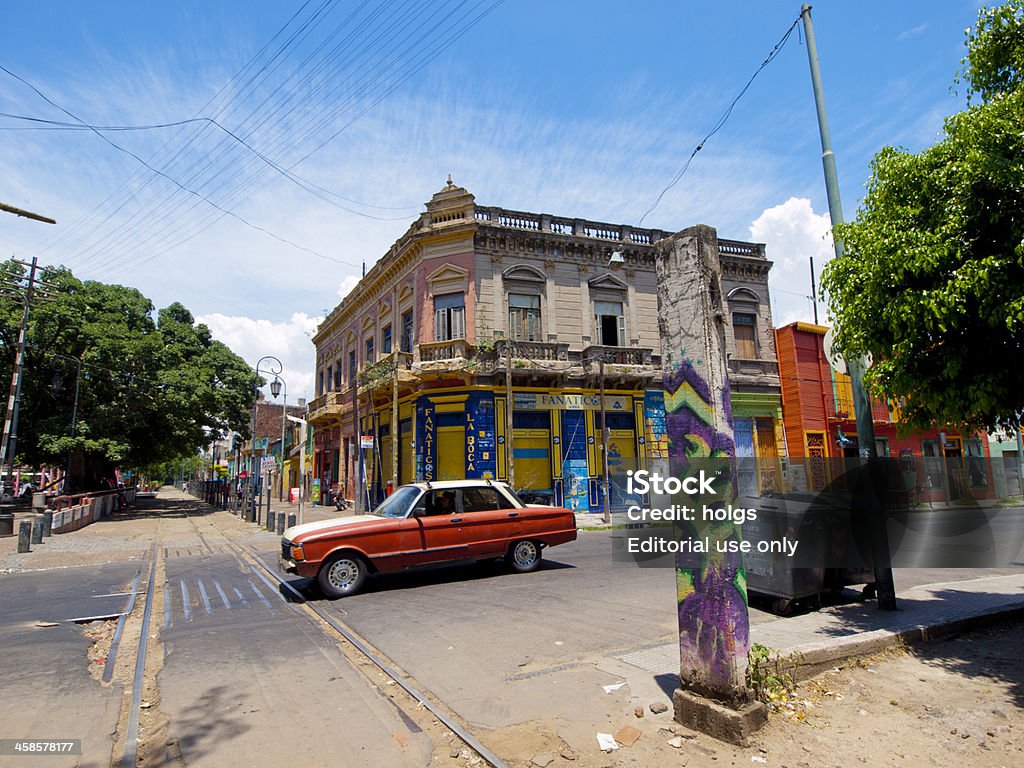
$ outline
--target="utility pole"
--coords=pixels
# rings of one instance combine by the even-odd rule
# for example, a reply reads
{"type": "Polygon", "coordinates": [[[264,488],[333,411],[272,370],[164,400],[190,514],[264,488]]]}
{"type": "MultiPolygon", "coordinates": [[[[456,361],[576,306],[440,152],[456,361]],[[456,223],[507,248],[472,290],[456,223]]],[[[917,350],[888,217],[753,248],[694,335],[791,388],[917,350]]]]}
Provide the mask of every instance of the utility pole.
{"type": "Polygon", "coordinates": [[[399,482],[399,441],[401,437],[401,432],[399,422],[399,366],[401,358],[401,352],[396,348],[393,352],[393,366],[391,424],[391,454],[392,476],[392,488],[397,489],[399,482]]]}
{"type": "Polygon", "coordinates": [[[0,211],[10,213],[20,217],[27,218],[50,224],[54,224],[58,223],[54,219],[35,213],[2,203],[0,203],[0,211]]]}
{"type": "Polygon", "coordinates": [[[365,501],[363,489],[364,485],[364,461],[362,444],[361,413],[361,406],[359,390],[359,376],[356,362],[351,368],[351,374],[353,378],[354,418],[354,446],[356,450],[356,481],[354,489],[354,513],[358,515],[364,512],[363,505],[365,501]]]}
{"type": "Polygon", "coordinates": [[[308,423],[303,419],[289,415],[286,415],[287,420],[300,424],[299,449],[299,483],[300,491],[298,501],[298,507],[297,520],[298,524],[302,524],[303,520],[303,502],[304,492],[306,444],[308,437],[308,423]]]}
{"type": "MultiPolygon", "coordinates": [[[[822,148],[822,160],[836,257],[840,258],[843,253],[842,243],[835,233],[835,226],[844,222],[835,159],[832,149],[826,113],[816,46],[810,12],[812,7],[805,2],[801,9],[822,148]]],[[[863,381],[867,365],[866,359],[861,355],[856,358],[847,360],[852,389],[857,426],[859,451],[861,459],[867,462],[869,468],[877,459],[877,455],[870,400],[863,381]]],[[[875,579],[879,608],[885,610],[897,609],[895,591],[888,549],[888,540],[883,522],[873,532],[873,537],[878,538],[875,555],[875,579]],[[879,562],[884,557],[885,565],[879,562]]],[[[869,490],[869,503],[876,507],[881,501],[869,490]]]]}
{"type": "Polygon", "coordinates": [[[602,441],[601,441],[603,489],[602,500],[603,519],[605,523],[611,523],[611,518],[609,503],[609,478],[608,445],[610,438],[610,433],[606,421],[607,417],[605,399],[605,361],[604,352],[599,359],[600,393],[600,408],[602,441]]]}
{"type": "Polygon", "coordinates": [[[0,466],[7,466],[7,477],[13,482],[14,478],[18,423],[24,367],[27,330],[31,305],[37,294],[43,296],[39,289],[48,287],[37,279],[38,259],[33,257],[29,270],[27,282],[12,285],[7,282],[4,287],[8,292],[12,292],[23,304],[22,318],[19,331],[17,351],[12,373],[12,377],[2,439],[0,446],[0,466]]]}
{"type": "Polygon", "coordinates": [[[814,325],[818,325],[819,321],[817,298],[817,291],[815,281],[814,260],[813,256],[809,256],[810,268],[810,274],[812,293],[811,297],[813,309],[814,325]]]}
{"type": "Polygon", "coordinates": [[[511,339],[505,339],[505,373],[506,395],[506,423],[505,427],[506,441],[507,470],[509,487],[515,490],[515,477],[514,464],[513,441],[514,422],[513,415],[514,396],[512,386],[512,359],[511,354],[512,350],[511,339]]]}

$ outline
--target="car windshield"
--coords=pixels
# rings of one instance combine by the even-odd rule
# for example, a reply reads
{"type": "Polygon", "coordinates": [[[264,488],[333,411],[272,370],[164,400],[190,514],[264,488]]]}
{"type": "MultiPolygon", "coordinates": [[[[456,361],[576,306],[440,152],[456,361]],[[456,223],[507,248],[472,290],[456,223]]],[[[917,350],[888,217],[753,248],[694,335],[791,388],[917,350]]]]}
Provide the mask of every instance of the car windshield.
{"type": "Polygon", "coordinates": [[[402,486],[397,489],[372,511],[373,515],[391,518],[403,518],[407,516],[414,502],[420,494],[420,489],[414,486],[402,486]]]}

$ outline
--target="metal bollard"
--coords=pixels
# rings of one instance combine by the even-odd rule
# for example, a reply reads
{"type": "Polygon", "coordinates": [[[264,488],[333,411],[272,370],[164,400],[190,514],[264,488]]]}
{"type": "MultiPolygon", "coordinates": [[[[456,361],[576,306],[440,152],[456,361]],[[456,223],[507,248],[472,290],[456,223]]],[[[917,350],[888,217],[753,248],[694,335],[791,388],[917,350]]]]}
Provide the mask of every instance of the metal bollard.
{"type": "Polygon", "coordinates": [[[285,516],[283,512],[278,516],[277,523],[277,534],[283,534],[285,530],[285,516]]]}
{"type": "Polygon", "coordinates": [[[272,532],[275,530],[276,522],[276,513],[272,511],[268,511],[267,515],[267,519],[266,530],[272,532]]]}
{"type": "Polygon", "coordinates": [[[287,523],[289,528],[297,526],[297,517],[295,513],[289,513],[287,517],[287,523]]]}
{"type": "Polygon", "coordinates": [[[43,522],[41,517],[34,517],[31,522],[31,544],[41,544],[43,536],[43,522]]]}
{"type": "Polygon", "coordinates": [[[30,521],[24,520],[19,523],[19,529],[17,551],[19,553],[26,553],[30,552],[30,542],[32,525],[30,521]]]}
{"type": "Polygon", "coordinates": [[[47,537],[52,535],[53,510],[45,510],[43,513],[43,536],[47,537]]]}

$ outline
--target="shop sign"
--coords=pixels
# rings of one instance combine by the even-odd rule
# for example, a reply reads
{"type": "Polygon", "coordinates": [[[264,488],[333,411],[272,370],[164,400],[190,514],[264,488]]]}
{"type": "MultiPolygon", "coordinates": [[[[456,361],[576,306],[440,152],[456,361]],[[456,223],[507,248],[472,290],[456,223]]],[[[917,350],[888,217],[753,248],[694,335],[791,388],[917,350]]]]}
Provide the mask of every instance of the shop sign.
{"type": "MultiPolygon", "coordinates": [[[[564,393],[560,394],[542,393],[521,393],[513,393],[513,407],[518,410],[601,410],[601,395],[588,395],[577,393],[564,393]]],[[[605,395],[604,400],[605,410],[609,412],[626,412],[629,408],[629,396],[615,396],[605,395]]]]}

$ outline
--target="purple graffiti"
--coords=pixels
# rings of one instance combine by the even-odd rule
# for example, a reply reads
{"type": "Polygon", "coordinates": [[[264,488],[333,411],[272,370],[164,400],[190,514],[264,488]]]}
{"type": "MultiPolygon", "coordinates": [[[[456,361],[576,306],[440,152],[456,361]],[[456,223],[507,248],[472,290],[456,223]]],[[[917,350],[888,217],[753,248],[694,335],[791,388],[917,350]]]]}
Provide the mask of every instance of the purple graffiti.
{"type": "MultiPolygon", "coordinates": [[[[718,432],[713,425],[701,418],[697,411],[684,402],[679,404],[677,410],[666,413],[667,432],[670,440],[669,455],[671,459],[685,459],[696,456],[734,456],[735,447],[731,436],[718,432]]],[[[697,372],[690,360],[686,359],[663,378],[663,385],[667,395],[675,395],[687,384],[706,408],[715,401],[709,386],[697,372]]],[[[720,406],[730,427],[733,426],[727,379],[720,406]]]]}
{"type": "MultiPolygon", "coordinates": [[[[680,588],[678,606],[681,683],[690,690],[739,706],[748,702],[750,694],[744,679],[749,648],[749,619],[742,559],[738,553],[679,554],[675,566],[680,577],[693,588],[680,588]]],[[[675,473],[683,472],[701,457],[735,457],[735,446],[732,433],[732,416],[728,378],[724,377],[720,392],[713,391],[690,360],[685,360],[663,376],[663,384],[666,391],[666,421],[669,440],[669,456],[675,473]]],[[[725,525],[715,527],[714,540],[739,539],[738,527],[725,525]]]]}
{"type": "Polygon", "coordinates": [[[739,554],[725,555],[722,562],[706,562],[695,568],[687,568],[693,580],[694,592],[678,604],[680,638],[681,680],[686,686],[719,697],[724,692],[735,692],[737,679],[742,680],[742,673],[737,674],[737,658],[745,658],[748,649],[749,627],[748,609],[744,592],[736,586],[736,576],[742,565],[739,554]]]}

